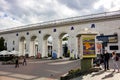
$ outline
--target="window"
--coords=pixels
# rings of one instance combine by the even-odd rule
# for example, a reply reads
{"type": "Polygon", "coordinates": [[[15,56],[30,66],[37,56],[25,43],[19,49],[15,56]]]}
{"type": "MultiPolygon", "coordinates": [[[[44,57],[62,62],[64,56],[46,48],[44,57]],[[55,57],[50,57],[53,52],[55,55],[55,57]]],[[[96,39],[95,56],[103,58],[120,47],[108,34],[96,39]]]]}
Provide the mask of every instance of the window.
{"type": "Polygon", "coordinates": [[[15,35],[18,36],[18,33],[15,35]]]}
{"type": "Polygon", "coordinates": [[[118,45],[113,45],[109,46],[110,48],[110,50],[118,50],[119,46],[118,48],[118,45]]]}
{"type": "Polygon", "coordinates": [[[29,35],[29,32],[25,33],[28,35],[29,35]]]}
{"type": "Polygon", "coordinates": [[[74,30],[74,27],[71,27],[71,30],[74,30]]]}
{"type": "Polygon", "coordinates": [[[41,33],[41,31],[38,32],[41,33]]]}
{"type": "Polygon", "coordinates": [[[7,42],[5,42],[5,47],[7,47],[7,42]]]}
{"type": "Polygon", "coordinates": [[[15,45],[15,41],[13,41],[13,45],[15,45]]]}
{"type": "Polygon", "coordinates": [[[13,46],[13,50],[16,50],[14,48],[13,46]]]}
{"type": "Polygon", "coordinates": [[[91,28],[95,28],[95,24],[91,24],[91,28]]]}
{"type": "Polygon", "coordinates": [[[56,32],[56,29],[53,29],[53,32],[56,32]]]}

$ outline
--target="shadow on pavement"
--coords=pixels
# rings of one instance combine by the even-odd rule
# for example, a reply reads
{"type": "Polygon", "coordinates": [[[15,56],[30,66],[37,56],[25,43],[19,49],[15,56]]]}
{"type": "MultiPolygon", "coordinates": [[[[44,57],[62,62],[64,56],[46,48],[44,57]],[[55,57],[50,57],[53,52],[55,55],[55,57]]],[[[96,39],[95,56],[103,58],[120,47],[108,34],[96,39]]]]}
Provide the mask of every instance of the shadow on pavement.
{"type": "Polygon", "coordinates": [[[104,79],[113,77],[113,75],[114,71],[113,70],[110,74],[106,75],[104,75],[106,76],[101,79],[104,79]]]}
{"type": "Polygon", "coordinates": [[[94,74],[90,77],[93,77],[104,73],[106,71],[101,71],[99,72],[94,74]]]}

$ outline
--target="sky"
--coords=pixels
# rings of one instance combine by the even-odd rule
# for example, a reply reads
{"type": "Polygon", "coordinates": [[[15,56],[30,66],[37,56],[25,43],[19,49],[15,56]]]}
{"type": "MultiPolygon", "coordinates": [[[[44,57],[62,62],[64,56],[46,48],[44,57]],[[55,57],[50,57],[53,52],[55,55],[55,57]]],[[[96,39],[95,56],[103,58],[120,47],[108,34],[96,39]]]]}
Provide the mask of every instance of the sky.
{"type": "Polygon", "coordinates": [[[62,19],[71,17],[80,16],[92,14],[98,13],[105,12],[115,11],[120,9],[120,0],[0,0],[0,30],[11,28],[32,24],[44,22],[54,20],[62,19]]]}

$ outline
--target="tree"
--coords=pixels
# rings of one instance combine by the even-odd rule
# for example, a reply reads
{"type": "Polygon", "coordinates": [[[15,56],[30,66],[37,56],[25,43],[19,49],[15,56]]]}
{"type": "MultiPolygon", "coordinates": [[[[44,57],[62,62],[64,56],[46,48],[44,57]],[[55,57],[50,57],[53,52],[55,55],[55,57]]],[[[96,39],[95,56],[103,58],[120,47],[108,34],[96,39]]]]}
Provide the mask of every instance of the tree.
{"type": "Polygon", "coordinates": [[[66,41],[69,39],[66,37],[65,37],[61,40],[66,41]]]}
{"type": "Polygon", "coordinates": [[[6,50],[6,46],[4,46],[4,41],[5,41],[3,37],[1,37],[0,40],[0,51],[6,50]]]}
{"type": "Polygon", "coordinates": [[[62,39],[63,41],[67,41],[69,36],[67,36],[62,39]]]}

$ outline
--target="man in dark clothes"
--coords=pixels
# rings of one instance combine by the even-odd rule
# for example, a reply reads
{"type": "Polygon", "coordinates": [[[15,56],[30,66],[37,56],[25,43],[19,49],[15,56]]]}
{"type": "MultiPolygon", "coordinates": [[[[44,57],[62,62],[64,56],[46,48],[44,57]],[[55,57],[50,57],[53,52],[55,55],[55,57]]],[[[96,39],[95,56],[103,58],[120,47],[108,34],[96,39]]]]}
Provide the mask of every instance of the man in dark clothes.
{"type": "Polygon", "coordinates": [[[109,70],[109,62],[110,56],[108,52],[106,50],[103,54],[104,66],[105,71],[108,70],[109,70]]]}
{"type": "Polygon", "coordinates": [[[19,67],[19,61],[18,57],[16,57],[15,62],[15,68],[19,67]]]}

